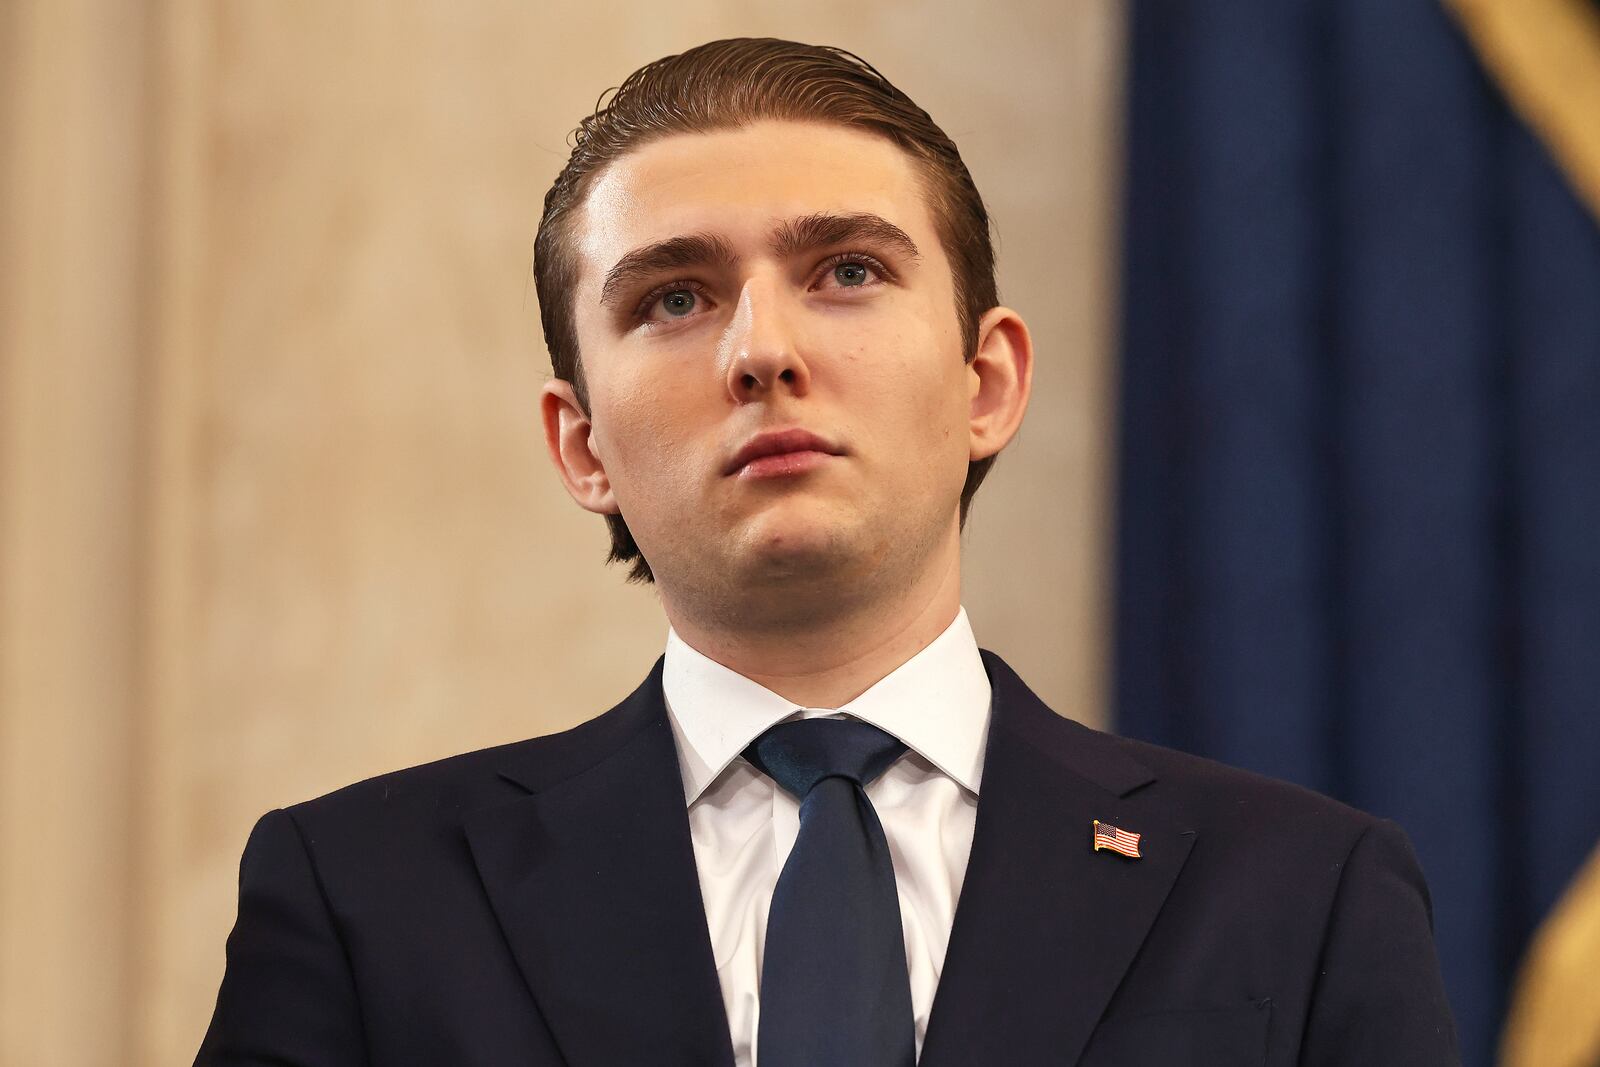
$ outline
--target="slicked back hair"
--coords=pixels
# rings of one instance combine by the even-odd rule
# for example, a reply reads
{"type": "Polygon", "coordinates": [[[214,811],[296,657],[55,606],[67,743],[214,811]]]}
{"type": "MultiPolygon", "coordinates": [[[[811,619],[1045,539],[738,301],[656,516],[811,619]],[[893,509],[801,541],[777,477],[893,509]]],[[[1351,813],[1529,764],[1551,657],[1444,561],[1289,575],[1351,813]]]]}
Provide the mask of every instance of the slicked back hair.
{"type": "MultiPolygon", "coordinates": [[[[822,122],[878,134],[904,150],[918,167],[940,242],[952,266],[956,308],[966,363],[975,358],[978,319],[999,302],[988,213],[953,141],[914,102],[865,61],[842,49],[767,38],[717,40],[651,63],[634,72],[576,128],[570,158],[546,195],[534,249],[534,274],[544,333],[555,376],[570,382],[586,414],[590,407],[572,309],[578,271],[573,230],[574,218],[600,171],[637,148],[670,135],[735,129],[763,120],[822,122]]],[[[612,541],[608,562],[631,563],[628,581],[651,582],[654,576],[621,515],[606,515],[612,541]]],[[[960,502],[960,522],[964,526],[972,498],[993,462],[993,456],[970,462],[960,502]]]]}

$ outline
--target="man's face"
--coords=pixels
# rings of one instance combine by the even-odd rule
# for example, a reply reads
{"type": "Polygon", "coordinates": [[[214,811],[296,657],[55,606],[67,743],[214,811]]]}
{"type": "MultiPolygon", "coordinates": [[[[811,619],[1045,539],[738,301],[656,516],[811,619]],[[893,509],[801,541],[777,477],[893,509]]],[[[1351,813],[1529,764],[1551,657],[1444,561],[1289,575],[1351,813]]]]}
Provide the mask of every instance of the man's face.
{"type": "Polygon", "coordinates": [[[824,123],[763,122],[742,129],[667,137],[634,150],[601,173],[573,224],[579,267],[574,316],[590,399],[588,442],[614,500],[667,596],[786,587],[792,591],[880,579],[920,564],[937,544],[958,536],[958,504],[970,455],[967,418],[977,378],[964,363],[951,274],[914,163],[890,141],[824,123]],[[737,455],[758,436],[790,429],[817,435],[823,447],[740,465],[737,455]]]}

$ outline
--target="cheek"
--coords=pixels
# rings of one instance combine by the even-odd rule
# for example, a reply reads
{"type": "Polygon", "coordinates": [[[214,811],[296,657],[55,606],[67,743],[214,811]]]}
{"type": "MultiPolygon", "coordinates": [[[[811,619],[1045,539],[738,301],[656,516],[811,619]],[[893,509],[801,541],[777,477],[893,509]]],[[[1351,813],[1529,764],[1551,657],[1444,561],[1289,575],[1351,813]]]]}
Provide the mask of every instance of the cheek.
{"type": "MultiPolygon", "coordinates": [[[[926,324],[911,322],[853,337],[848,348],[841,348],[850,397],[846,407],[886,452],[901,455],[948,454],[963,465],[968,451],[967,426],[969,405],[965,373],[956,330],[943,331],[926,324]]],[[[905,473],[928,469],[927,465],[905,464],[900,469],[905,473]]]]}
{"type": "Polygon", "coordinates": [[[638,504],[645,504],[656,495],[673,491],[693,478],[695,469],[695,427],[704,425],[704,416],[696,416],[695,398],[680,378],[667,375],[634,374],[607,377],[603,394],[593,393],[596,445],[615,489],[638,504]]]}
{"type": "Polygon", "coordinates": [[[604,396],[594,395],[594,427],[597,449],[613,482],[627,482],[637,465],[643,442],[657,438],[670,427],[662,407],[645,402],[646,392],[630,381],[613,379],[607,381],[604,396]]]}
{"type": "Polygon", "coordinates": [[[885,339],[879,351],[883,357],[879,367],[879,385],[886,399],[899,398],[919,428],[939,438],[949,426],[953,416],[965,421],[966,398],[964,381],[965,373],[956,332],[943,330],[936,324],[924,320],[905,324],[885,339]]]}

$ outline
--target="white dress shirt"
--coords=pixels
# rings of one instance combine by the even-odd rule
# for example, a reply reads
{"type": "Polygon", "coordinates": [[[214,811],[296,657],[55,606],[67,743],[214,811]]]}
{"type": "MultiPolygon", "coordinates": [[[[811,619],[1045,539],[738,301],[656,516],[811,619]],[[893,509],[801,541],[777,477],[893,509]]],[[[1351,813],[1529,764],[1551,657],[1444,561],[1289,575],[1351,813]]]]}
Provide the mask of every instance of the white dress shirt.
{"type": "Polygon", "coordinates": [[[881,728],[906,744],[909,750],[865,790],[883,826],[892,858],[905,940],[917,1051],[920,1055],[971,847],[990,710],[990,686],[964,608],[941,635],[905,663],[840,709],[802,708],[693,649],[669,629],[662,682],[684,784],[693,847],[716,967],[730,1026],[736,1067],[756,1067],[760,974],[770,899],[799,829],[799,803],[743,758],[742,750],[768,728],[787,718],[852,716],[881,728]]]}

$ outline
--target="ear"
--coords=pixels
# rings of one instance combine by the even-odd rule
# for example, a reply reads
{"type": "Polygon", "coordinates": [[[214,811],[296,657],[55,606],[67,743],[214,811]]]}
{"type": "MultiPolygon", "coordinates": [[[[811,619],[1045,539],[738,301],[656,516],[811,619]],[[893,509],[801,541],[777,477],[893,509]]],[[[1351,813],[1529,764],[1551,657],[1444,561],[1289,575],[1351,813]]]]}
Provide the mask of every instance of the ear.
{"type": "Polygon", "coordinates": [[[554,378],[543,386],[540,400],[541,416],[549,455],[568,493],[580,507],[597,514],[616,514],[620,513],[601,459],[594,451],[591,420],[578,400],[571,382],[554,378]]]}
{"type": "Polygon", "coordinates": [[[970,409],[970,460],[979,460],[995,455],[1010,441],[1021,424],[1031,392],[1033,353],[1029,331],[1018,313],[1008,307],[995,307],[986,312],[979,321],[976,354],[968,366],[970,409]]]}

